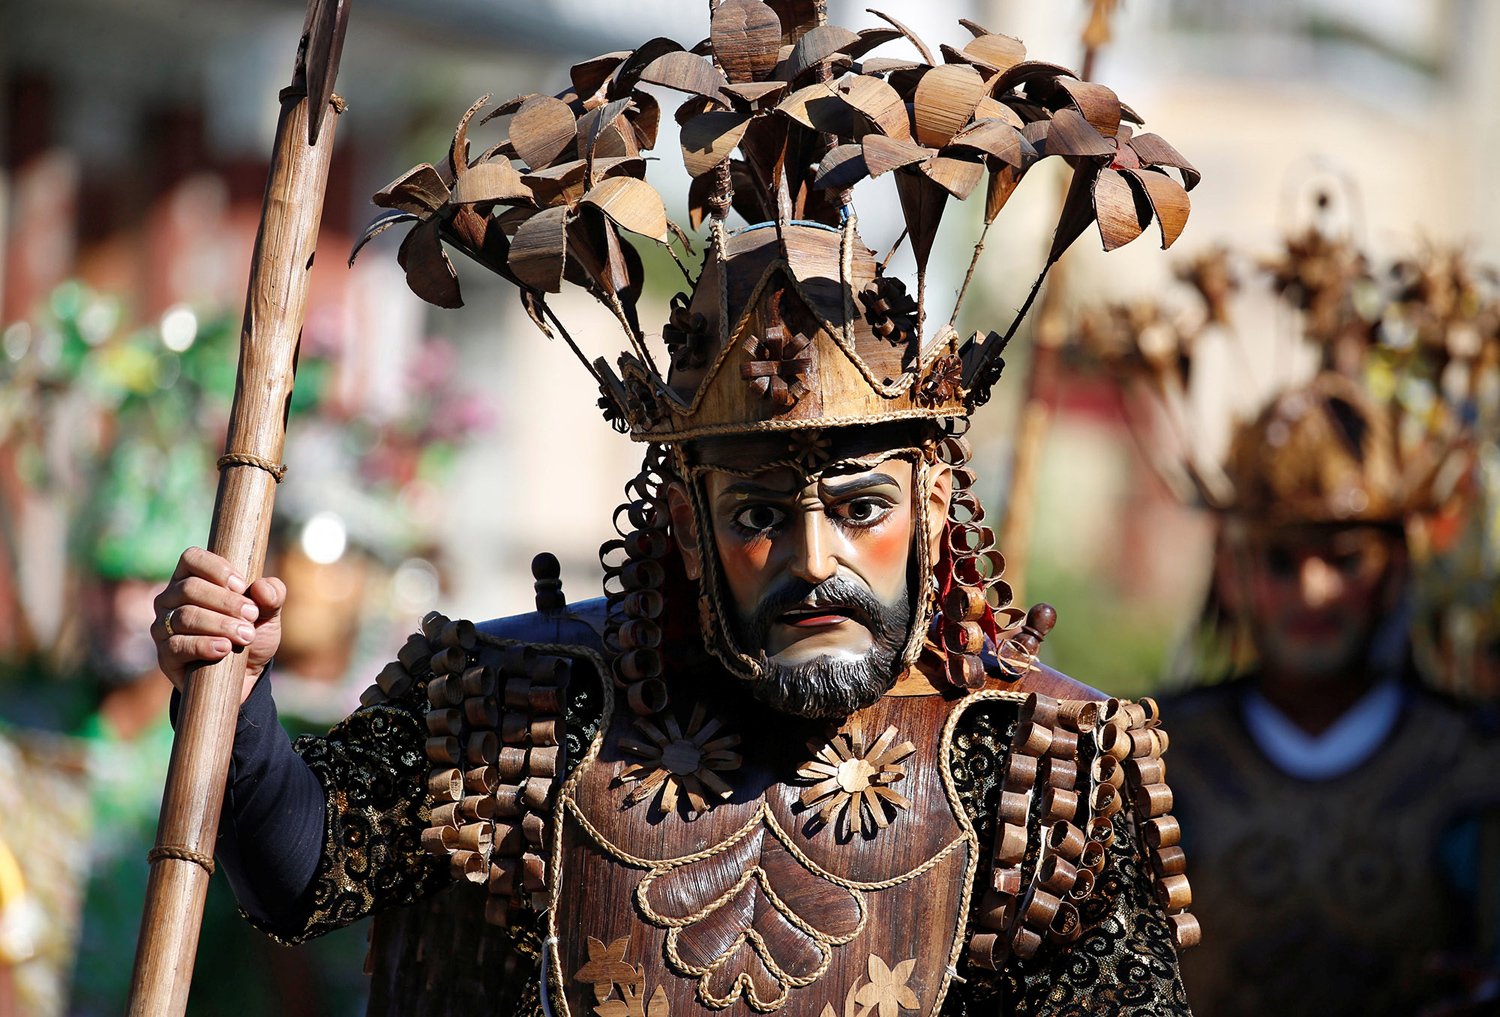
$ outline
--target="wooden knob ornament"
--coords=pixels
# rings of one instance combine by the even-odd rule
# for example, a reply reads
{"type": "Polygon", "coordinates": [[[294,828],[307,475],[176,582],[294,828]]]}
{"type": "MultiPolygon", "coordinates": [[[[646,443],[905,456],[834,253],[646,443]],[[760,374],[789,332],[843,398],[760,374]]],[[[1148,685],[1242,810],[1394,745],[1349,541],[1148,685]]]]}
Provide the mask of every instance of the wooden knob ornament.
{"type": "Polygon", "coordinates": [[[1148,819],[1142,826],[1142,835],[1148,847],[1175,847],[1182,843],[1182,830],[1174,816],[1158,816],[1157,819],[1148,819]]]}
{"type": "Polygon", "coordinates": [[[978,656],[970,654],[949,654],[946,663],[946,671],[949,682],[954,688],[974,691],[982,688],[988,676],[982,661],[978,656]]]}
{"type": "MultiPolygon", "coordinates": [[[[467,652],[460,646],[447,646],[432,655],[430,666],[432,671],[436,675],[446,675],[459,674],[466,669],[468,662],[467,652]]],[[[453,684],[461,691],[461,686],[458,681],[453,684]]]]}
{"type": "Polygon", "coordinates": [[[639,716],[649,716],[664,710],[668,701],[668,693],[665,683],[655,677],[650,677],[643,680],[632,682],[627,688],[627,702],[633,713],[639,716]]]}
{"type": "Polygon", "coordinates": [[[1013,753],[1007,764],[1003,786],[1004,790],[1016,792],[1028,792],[1035,786],[1038,769],[1038,760],[1033,757],[1013,753]]]}
{"type": "Polygon", "coordinates": [[[429,761],[439,764],[445,764],[450,766],[457,765],[461,759],[461,750],[458,738],[451,736],[432,736],[427,739],[424,746],[426,755],[429,761]]]}
{"type": "Polygon", "coordinates": [[[1163,877],[1184,874],[1186,870],[1186,854],[1180,846],[1176,846],[1151,851],[1150,855],[1152,866],[1155,872],[1159,877],[1163,877]]]}
{"type": "Polygon", "coordinates": [[[1157,897],[1166,908],[1171,911],[1183,910],[1191,906],[1192,899],[1190,886],[1186,875],[1179,874],[1160,878],[1156,881],[1155,886],[1157,897]]]}
{"type": "Polygon", "coordinates": [[[1158,757],[1148,756],[1127,759],[1124,764],[1125,772],[1133,786],[1142,786],[1165,783],[1166,770],[1164,761],[1158,757]]]}
{"type": "Polygon", "coordinates": [[[1173,804],[1173,794],[1168,784],[1152,784],[1136,788],[1134,794],[1134,803],[1139,814],[1144,817],[1153,818],[1164,816],[1171,811],[1173,804]]]}
{"type": "Polygon", "coordinates": [[[1050,749],[1053,741],[1053,732],[1051,728],[1033,722],[1023,726],[1018,724],[1012,751],[1021,753],[1029,757],[1040,757],[1050,749]]]}
{"type": "Polygon", "coordinates": [[[519,857],[527,848],[527,841],[521,825],[514,822],[498,821],[493,825],[493,836],[492,857],[519,857]]]}
{"type": "Polygon", "coordinates": [[[478,794],[491,795],[498,783],[498,773],[495,767],[487,765],[469,768],[463,775],[462,784],[463,789],[471,794],[478,794]]]}
{"type": "Polygon", "coordinates": [[[1197,945],[1201,942],[1202,933],[1198,920],[1191,914],[1183,912],[1169,916],[1168,921],[1172,924],[1174,942],[1179,950],[1187,949],[1197,945]]]}
{"type": "Polygon", "coordinates": [[[998,814],[1001,821],[1012,825],[1024,827],[1028,819],[1030,803],[1030,796],[1024,792],[1002,791],[1000,798],[998,814]]]}
{"type": "Polygon", "coordinates": [[[430,826],[424,829],[421,834],[421,843],[424,850],[428,853],[440,857],[448,855],[457,845],[458,832],[456,827],[446,825],[442,826],[430,826]]]}
{"type": "Polygon", "coordinates": [[[516,644],[505,647],[501,655],[500,669],[502,676],[506,678],[521,677],[528,677],[530,667],[538,655],[537,650],[529,644],[516,644]]]}
{"type": "Polygon", "coordinates": [[[492,729],[499,723],[500,717],[498,706],[492,698],[482,697],[469,697],[464,704],[464,717],[471,726],[492,729]]]}
{"type": "Polygon", "coordinates": [[[628,594],[623,603],[623,608],[626,615],[636,619],[653,620],[658,619],[665,605],[661,593],[655,590],[640,590],[628,594]]]}
{"type": "Polygon", "coordinates": [[[1059,704],[1054,698],[1036,693],[1030,693],[1022,703],[1017,712],[1017,725],[1037,724],[1050,729],[1056,727],[1059,704]]]}
{"type": "Polygon", "coordinates": [[[498,684],[495,673],[491,668],[483,666],[475,666],[465,670],[461,678],[460,684],[464,695],[471,698],[475,697],[488,698],[495,696],[498,684]]]}
{"type": "Polygon", "coordinates": [[[1072,820],[1077,814],[1079,805],[1079,794],[1074,790],[1049,786],[1043,793],[1042,806],[1043,816],[1050,822],[1063,822],[1072,820]]]}
{"type": "Polygon", "coordinates": [[[1055,824],[1048,829],[1047,844],[1053,853],[1071,861],[1077,861],[1089,842],[1082,830],[1071,822],[1062,821],[1055,824]]]}
{"type": "Polygon", "coordinates": [[[1078,870],[1076,866],[1058,854],[1048,854],[1038,869],[1037,877],[1042,886],[1052,893],[1061,896],[1069,893],[1075,884],[1078,870]]]}
{"type": "Polygon", "coordinates": [[[470,766],[491,765],[497,761],[499,747],[498,740],[493,731],[479,731],[470,735],[465,748],[465,759],[470,766]]]}
{"type": "Polygon", "coordinates": [[[560,563],[556,556],[550,553],[544,552],[535,556],[531,563],[531,570],[534,580],[534,595],[537,612],[545,614],[561,611],[566,607],[566,598],[563,593],[560,578],[560,563]]]}
{"type": "Polygon", "coordinates": [[[426,716],[426,725],[430,734],[437,735],[457,735],[461,733],[463,725],[463,715],[459,710],[451,708],[430,710],[426,716]]]}
{"type": "Polygon", "coordinates": [[[483,883],[487,880],[490,863],[486,857],[475,851],[461,850],[454,852],[449,858],[450,872],[454,879],[472,883],[483,883]]]}

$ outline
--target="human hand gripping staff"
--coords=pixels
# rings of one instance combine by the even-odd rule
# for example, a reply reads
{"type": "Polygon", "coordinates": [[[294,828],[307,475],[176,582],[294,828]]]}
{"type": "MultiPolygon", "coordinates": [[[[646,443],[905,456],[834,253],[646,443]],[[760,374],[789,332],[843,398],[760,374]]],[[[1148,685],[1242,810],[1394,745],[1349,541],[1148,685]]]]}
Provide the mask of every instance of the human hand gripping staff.
{"type": "MultiPolygon", "coordinates": [[[[133,977],[129,1013],[134,1017],[168,1017],[184,1013],[206,894],[238,707],[266,658],[250,638],[239,638],[238,628],[202,629],[210,605],[240,615],[242,606],[253,603],[254,616],[274,621],[284,589],[272,581],[251,582],[263,568],[276,485],[281,480],[285,425],[333,143],[335,116],[343,102],[332,94],[348,15],[348,0],[310,0],[291,85],[284,89],[246,300],[238,375],[207,553],[187,554],[166,596],[204,595],[214,585],[224,604],[159,603],[157,627],[169,646],[162,662],[184,693],[163,801],[133,977]],[[188,681],[182,681],[192,661],[208,661],[188,681]],[[231,654],[228,639],[251,650],[231,654]]],[[[275,624],[265,624],[260,644],[275,642],[275,624]]]]}

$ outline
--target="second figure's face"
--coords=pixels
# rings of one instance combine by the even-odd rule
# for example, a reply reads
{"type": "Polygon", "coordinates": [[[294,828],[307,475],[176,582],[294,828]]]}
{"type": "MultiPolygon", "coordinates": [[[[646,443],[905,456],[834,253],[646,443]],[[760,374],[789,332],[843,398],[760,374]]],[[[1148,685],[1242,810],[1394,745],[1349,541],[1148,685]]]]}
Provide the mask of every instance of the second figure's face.
{"type": "Polygon", "coordinates": [[[1399,533],[1370,525],[1281,527],[1253,532],[1240,545],[1238,588],[1230,599],[1248,614],[1259,651],[1266,664],[1285,674],[1315,678],[1347,672],[1364,664],[1377,628],[1392,608],[1404,575],[1404,550],[1399,533]]]}

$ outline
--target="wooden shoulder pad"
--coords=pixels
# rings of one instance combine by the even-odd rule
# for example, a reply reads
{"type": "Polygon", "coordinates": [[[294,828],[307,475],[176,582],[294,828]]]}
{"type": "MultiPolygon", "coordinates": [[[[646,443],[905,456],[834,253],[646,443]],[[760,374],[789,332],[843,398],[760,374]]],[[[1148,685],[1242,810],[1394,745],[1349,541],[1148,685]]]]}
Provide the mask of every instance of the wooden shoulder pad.
{"type": "Polygon", "coordinates": [[[507,925],[515,908],[546,906],[547,819],[562,766],[560,750],[565,734],[565,697],[575,659],[555,649],[485,635],[467,620],[450,620],[434,611],[361,698],[367,706],[406,694],[424,680],[428,737],[424,749],[431,767],[427,783],[428,823],[421,836],[426,851],[448,861],[453,878],[485,886],[490,890],[485,915],[492,924],[507,925]]]}
{"type": "Polygon", "coordinates": [[[1062,674],[1039,666],[1016,683],[1029,694],[1021,705],[1002,777],[990,886],[985,890],[978,916],[979,929],[969,942],[970,959],[982,967],[996,971],[1012,953],[1024,959],[1036,955],[1045,941],[1065,947],[1084,932],[1079,906],[1092,895],[1116,835],[1115,816],[1126,808],[1134,809],[1136,845],[1151,871],[1154,889],[1173,926],[1175,943],[1182,949],[1199,941],[1198,923],[1185,909],[1192,903],[1176,820],[1168,814],[1173,804],[1162,757],[1169,743],[1154,700],[1108,699],[1062,674]],[[1089,695],[1061,699],[1037,690],[1043,688],[1081,690],[1089,695]],[[1038,803],[1041,822],[1032,827],[1033,804],[1038,803]]]}

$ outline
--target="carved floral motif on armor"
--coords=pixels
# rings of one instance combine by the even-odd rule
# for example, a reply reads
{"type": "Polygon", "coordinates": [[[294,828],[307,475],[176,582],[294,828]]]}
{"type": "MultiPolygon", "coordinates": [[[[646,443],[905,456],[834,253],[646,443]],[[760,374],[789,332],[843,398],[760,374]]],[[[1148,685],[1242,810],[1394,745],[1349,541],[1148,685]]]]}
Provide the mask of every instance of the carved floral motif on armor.
{"type": "Polygon", "coordinates": [[[804,808],[817,810],[817,823],[835,826],[835,837],[845,842],[851,840],[858,829],[868,838],[887,827],[900,812],[911,807],[911,801],[890,786],[904,779],[906,771],[898,764],[916,750],[910,741],[895,742],[898,734],[894,726],[888,727],[867,750],[863,730],[855,723],[850,731],[837,734],[822,745],[810,742],[808,746],[816,757],[798,768],[797,776],[812,785],[802,792],[799,802],[804,808]]]}
{"type": "Polygon", "coordinates": [[[623,959],[629,945],[629,937],[624,937],[606,945],[590,937],[587,946],[590,961],[575,974],[575,980],[593,987],[598,1002],[593,1011],[599,1017],[669,1017],[670,1009],[664,990],[660,985],[647,999],[645,973],[641,967],[626,963],[623,959]]]}
{"type": "Polygon", "coordinates": [[[741,375],[761,397],[769,400],[781,411],[788,410],[808,392],[809,372],[812,366],[810,342],[806,336],[789,331],[784,324],[777,322],[766,327],[763,335],[747,340],[746,349],[751,359],[742,365],[741,375]]]}
{"type": "MultiPolygon", "coordinates": [[[[869,969],[868,982],[855,982],[846,995],[841,1017],[897,1017],[899,1010],[917,1010],[922,1006],[916,995],[907,984],[915,965],[915,959],[910,959],[891,966],[875,953],[869,956],[869,969]]],[[[820,1017],[840,1017],[831,1004],[825,1004],[820,1017]]]]}
{"type": "Polygon", "coordinates": [[[738,734],[718,735],[724,724],[717,718],[709,718],[702,703],[695,706],[685,730],[669,711],[655,719],[635,718],[635,728],[642,737],[628,736],[620,740],[620,746],[643,761],[624,767],[617,779],[622,783],[634,783],[634,787],[625,798],[627,806],[638,804],[655,796],[657,810],[671,813],[680,807],[687,818],[694,818],[733,794],[733,788],[717,774],[739,769],[742,757],[733,749],[741,742],[738,734]]]}
{"type": "Polygon", "coordinates": [[[635,729],[632,718],[616,718],[594,757],[575,772],[561,796],[559,867],[549,934],[558,937],[558,970],[576,972],[559,993],[575,1015],[594,1005],[571,988],[594,961],[595,943],[628,943],[619,963],[661,972],[666,1006],[674,1013],[706,1008],[736,1015],[780,1011],[816,1013],[827,1001],[853,999],[859,1014],[911,1012],[934,1013],[949,985],[978,847],[946,772],[945,718],[955,707],[938,696],[882,699],[819,745],[819,783],[837,785],[815,796],[832,802],[829,818],[844,810],[848,837],[817,836],[827,821],[802,802],[813,786],[793,768],[787,740],[798,737],[795,723],[747,742],[736,794],[693,822],[673,811],[641,823],[609,793],[618,772],[634,764],[626,744],[635,729]],[[880,835],[896,807],[878,793],[867,803],[866,792],[899,779],[902,783],[901,808],[923,817],[921,823],[902,826],[902,836],[880,835]],[[921,912],[931,931],[914,944],[909,936],[909,915],[921,912]],[[923,731],[922,744],[900,742],[899,730],[923,731]],[[885,826],[860,814],[877,807],[885,826]],[[871,743],[862,731],[883,732],[871,743]]]}
{"type": "MultiPolygon", "coordinates": [[[[381,914],[372,946],[375,972],[370,1013],[380,1015],[418,1013],[451,1017],[471,1012],[478,999],[492,1012],[541,1017],[537,982],[546,929],[521,912],[506,929],[483,923],[484,888],[464,884],[440,893],[444,873],[418,846],[424,817],[426,662],[410,654],[418,679],[396,666],[381,674],[393,695],[371,702],[322,739],[305,739],[297,746],[340,809],[326,831],[326,844],[305,914],[287,916],[266,930],[286,942],[300,941],[355,921],[375,907],[424,897],[422,904],[381,914]],[[365,808],[385,819],[377,823],[360,820],[365,808]]],[[[1084,932],[1068,949],[1046,949],[1030,960],[1011,956],[997,972],[984,971],[960,956],[956,965],[964,981],[955,981],[940,1004],[931,998],[916,964],[907,980],[925,1012],[967,1017],[1013,1012],[1059,1017],[1098,1011],[1186,1016],[1188,1007],[1176,969],[1172,931],[1157,903],[1126,813],[1115,815],[1116,838],[1092,896],[1080,909],[1084,932]]],[[[950,753],[956,810],[972,819],[977,845],[993,843],[1001,784],[1017,703],[1004,698],[969,701],[956,721],[950,753]]],[[[593,995],[574,1013],[622,1017],[681,1017],[698,1006],[677,1007],[669,998],[666,985],[686,981],[666,968],[658,951],[639,985],[614,982],[605,1001],[593,995]]],[[[903,947],[850,954],[850,978],[805,1012],[827,1017],[878,1017],[857,997],[869,986],[868,955],[876,952],[895,977],[910,956],[903,947]]],[[[571,760],[584,760],[601,719],[604,689],[595,680],[570,686],[566,751],[571,760]]],[[[989,851],[980,851],[972,874],[945,864],[940,894],[963,884],[982,887],[989,882],[989,851]]],[[[978,909],[969,909],[959,937],[967,941],[978,909]]],[[[895,923],[909,928],[909,913],[930,911],[924,899],[895,923]]],[[[637,868],[623,892],[628,900],[644,870],[637,868]]],[[[906,825],[875,840],[908,835],[906,825]]],[[[591,960],[586,940],[577,971],[591,960]]],[[[907,768],[919,768],[933,761],[924,754],[907,768]]],[[[617,950],[616,937],[595,937],[617,950]]]]}

